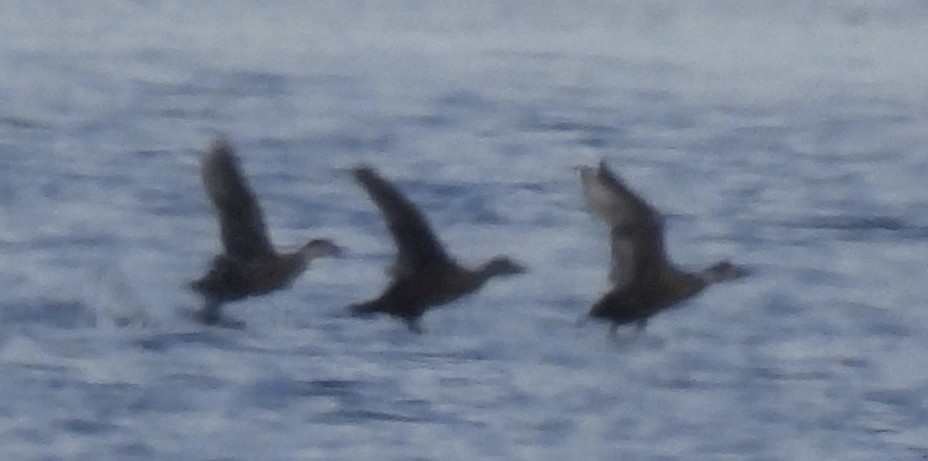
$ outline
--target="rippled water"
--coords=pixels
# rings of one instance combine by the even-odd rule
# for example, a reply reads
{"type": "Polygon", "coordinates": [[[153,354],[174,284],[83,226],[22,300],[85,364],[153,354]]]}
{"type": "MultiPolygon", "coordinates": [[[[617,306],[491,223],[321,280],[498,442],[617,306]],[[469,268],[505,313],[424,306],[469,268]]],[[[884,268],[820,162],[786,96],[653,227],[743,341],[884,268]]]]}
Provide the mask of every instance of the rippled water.
{"type": "Polygon", "coordinates": [[[928,73],[921,43],[928,27],[928,11],[917,2],[624,2],[618,5],[585,2],[337,3],[255,5],[249,2],[99,1],[6,2],[0,9],[0,348],[0,448],[3,459],[376,460],[571,459],[928,459],[928,314],[924,267],[928,254],[928,122],[928,73]],[[607,287],[608,245],[603,227],[586,214],[574,167],[604,159],[666,214],[669,253],[688,269],[726,257],[750,266],[752,277],[722,286],[654,319],[642,337],[626,330],[611,342],[605,325],[575,322],[607,287]],[[312,236],[331,236],[351,250],[344,258],[320,261],[289,291],[230,305],[226,311],[249,324],[243,332],[203,328],[184,315],[198,302],[183,284],[202,272],[218,245],[216,224],[199,182],[198,155],[217,131],[229,134],[265,208],[275,242],[287,249],[312,236]],[[469,265],[503,252],[531,267],[526,276],[491,283],[480,294],[424,316],[425,335],[411,335],[398,321],[350,319],[343,306],[378,293],[394,251],[379,214],[345,169],[363,161],[375,165],[420,204],[454,254],[469,265]]]}

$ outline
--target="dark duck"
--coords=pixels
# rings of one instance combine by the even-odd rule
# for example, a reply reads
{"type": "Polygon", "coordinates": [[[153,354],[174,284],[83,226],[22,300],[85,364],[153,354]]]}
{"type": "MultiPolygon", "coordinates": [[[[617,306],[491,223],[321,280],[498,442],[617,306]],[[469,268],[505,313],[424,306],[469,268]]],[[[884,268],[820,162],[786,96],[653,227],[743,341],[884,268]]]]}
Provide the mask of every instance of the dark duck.
{"type": "Polygon", "coordinates": [[[614,337],[618,326],[633,323],[643,332],[650,317],[700,293],[711,284],[743,277],[748,274],[746,270],[727,261],[722,261],[695,273],[683,271],[670,262],[665,252],[662,217],[655,209],[622,182],[602,161],[598,167],[580,167],[580,176],[586,197],[593,213],[599,216],[610,227],[612,265],[609,277],[613,287],[594,304],[588,313],[590,317],[613,322],[609,334],[614,337]]]}
{"type": "Polygon", "coordinates": [[[207,274],[189,285],[204,298],[204,305],[195,315],[201,323],[241,326],[240,322],[223,319],[220,306],[225,303],[272,292],[290,286],[307,268],[313,259],[340,253],[342,249],[327,239],[313,239],[292,253],[278,253],[271,244],[260,206],[240,167],[232,148],[225,138],[219,137],[201,160],[202,181],[218,216],[223,253],[215,257],[207,274]]]}
{"type": "Polygon", "coordinates": [[[354,170],[355,177],[381,211],[398,250],[397,262],[387,271],[393,280],[379,298],[349,306],[355,315],[365,315],[375,313],[385,313],[403,320],[411,331],[421,334],[420,317],[429,309],[458,299],[479,290],[487,280],[495,277],[524,273],[524,267],[505,256],[497,256],[474,269],[462,267],[448,254],[419,210],[390,183],[369,166],[363,165],[354,170]]]}

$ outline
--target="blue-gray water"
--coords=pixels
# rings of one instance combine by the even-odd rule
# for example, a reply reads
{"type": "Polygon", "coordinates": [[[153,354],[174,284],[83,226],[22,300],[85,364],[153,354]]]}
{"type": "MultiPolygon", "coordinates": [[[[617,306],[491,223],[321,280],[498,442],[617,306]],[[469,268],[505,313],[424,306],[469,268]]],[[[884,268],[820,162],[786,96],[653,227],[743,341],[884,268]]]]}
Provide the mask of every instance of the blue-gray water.
{"type": "Polygon", "coordinates": [[[916,460],[928,458],[928,291],[925,267],[928,260],[928,61],[924,57],[928,10],[918,1],[790,1],[466,2],[311,2],[59,1],[4,1],[0,15],[0,458],[14,460],[477,460],[677,460],[916,460]],[[657,316],[640,338],[626,330],[610,342],[605,325],[574,323],[607,287],[607,232],[586,213],[574,167],[603,159],[666,214],[669,252],[685,268],[729,258],[753,269],[751,278],[713,288],[679,309],[657,316]],[[314,236],[331,236],[351,250],[344,258],[319,261],[291,290],[228,306],[228,313],[249,323],[242,332],[193,325],[183,314],[198,303],[183,282],[201,274],[218,246],[216,223],[199,181],[198,156],[217,131],[229,134],[262,201],[275,242],[289,249],[314,236]],[[349,319],[343,306],[378,294],[394,250],[378,212],[345,170],[363,160],[377,166],[422,207],[454,254],[470,265],[498,253],[508,253],[532,268],[524,277],[491,283],[478,295],[425,315],[426,335],[411,335],[398,321],[349,319]]]}

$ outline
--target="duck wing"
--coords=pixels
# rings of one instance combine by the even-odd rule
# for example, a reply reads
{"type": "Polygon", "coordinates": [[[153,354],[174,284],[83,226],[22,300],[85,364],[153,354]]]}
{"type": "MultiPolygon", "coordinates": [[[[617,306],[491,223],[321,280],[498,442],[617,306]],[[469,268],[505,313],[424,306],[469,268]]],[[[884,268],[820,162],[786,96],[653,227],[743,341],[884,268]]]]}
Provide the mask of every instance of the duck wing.
{"type": "Polygon", "coordinates": [[[629,188],[602,161],[598,168],[581,167],[580,172],[585,194],[593,212],[606,222],[610,227],[612,258],[610,278],[616,288],[623,288],[633,281],[645,281],[658,276],[668,264],[663,244],[663,219],[657,211],[629,188]]]}
{"type": "Polygon", "coordinates": [[[392,184],[377,173],[372,167],[364,165],[353,170],[355,177],[382,212],[398,249],[397,261],[391,272],[394,277],[414,272],[420,268],[433,266],[454,264],[452,258],[448,255],[423,216],[413,203],[400,193],[392,184]]]}
{"type": "Polygon", "coordinates": [[[213,144],[202,160],[201,165],[202,179],[208,195],[216,209],[220,224],[221,238],[226,253],[235,258],[247,259],[271,255],[274,251],[267,234],[262,211],[252,190],[242,172],[237,159],[231,146],[225,138],[218,138],[213,144]]]}

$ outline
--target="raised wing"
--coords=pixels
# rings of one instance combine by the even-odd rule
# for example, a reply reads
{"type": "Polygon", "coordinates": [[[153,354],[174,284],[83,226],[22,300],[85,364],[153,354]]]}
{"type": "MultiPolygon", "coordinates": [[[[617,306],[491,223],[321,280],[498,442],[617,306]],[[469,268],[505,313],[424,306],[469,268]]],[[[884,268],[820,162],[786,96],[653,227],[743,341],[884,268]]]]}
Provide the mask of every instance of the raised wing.
{"type": "Polygon", "coordinates": [[[642,281],[657,276],[663,271],[667,264],[663,241],[663,225],[661,215],[646,202],[632,191],[616,176],[611,172],[605,162],[601,162],[598,168],[581,167],[580,172],[585,194],[593,212],[603,219],[611,227],[612,253],[612,266],[609,278],[617,288],[625,287],[634,280],[642,281]]]}
{"type": "Polygon", "coordinates": [[[203,183],[219,217],[221,237],[226,253],[231,257],[245,259],[270,255],[275,252],[269,240],[262,212],[255,196],[241,170],[232,148],[225,138],[218,138],[202,159],[201,170],[203,183]]]}
{"type": "Polygon", "coordinates": [[[391,271],[394,276],[414,272],[418,269],[434,265],[453,264],[452,260],[446,252],[425,219],[413,203],[401,194],[392,184],[382,177],[371,167],[364,165],[354,169],[355,177],[383,213],[398,249],[398,256],[396,264],[391,271]]]}

